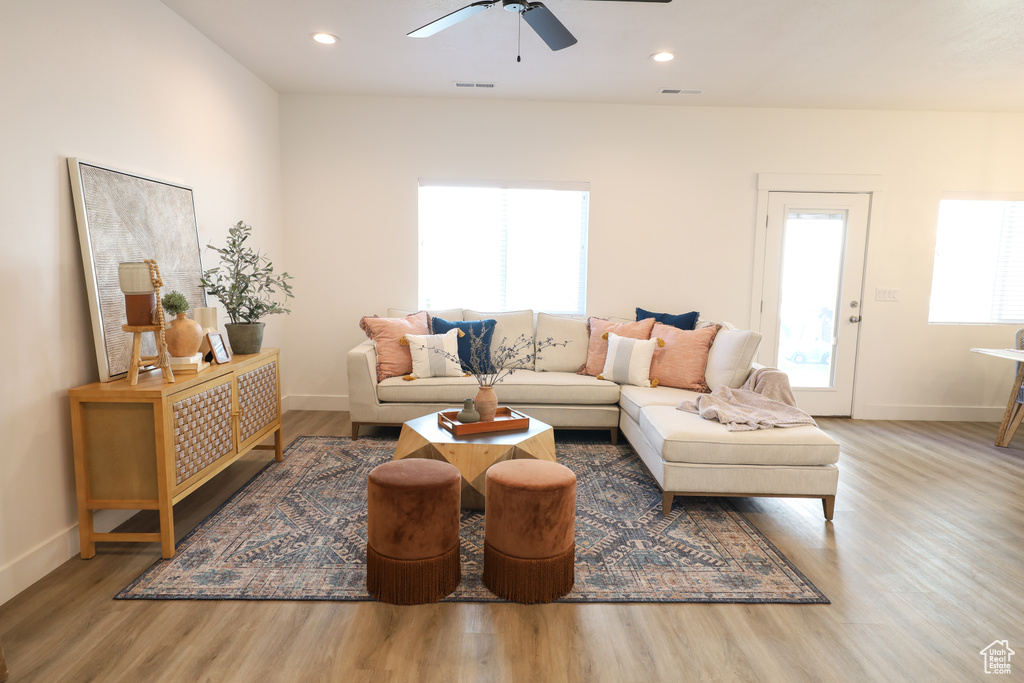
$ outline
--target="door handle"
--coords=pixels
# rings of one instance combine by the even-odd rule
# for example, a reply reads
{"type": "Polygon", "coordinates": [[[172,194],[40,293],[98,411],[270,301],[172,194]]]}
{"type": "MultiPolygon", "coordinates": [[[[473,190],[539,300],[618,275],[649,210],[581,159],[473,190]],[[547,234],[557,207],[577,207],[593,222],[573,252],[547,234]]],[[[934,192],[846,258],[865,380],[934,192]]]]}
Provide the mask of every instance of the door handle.
{"type": "Polygon", "coordinates": [[[849,317],[849,321],[852,323],[859,323],[861,320],[861,316],[857,316],[855,315],[849,317]]]}

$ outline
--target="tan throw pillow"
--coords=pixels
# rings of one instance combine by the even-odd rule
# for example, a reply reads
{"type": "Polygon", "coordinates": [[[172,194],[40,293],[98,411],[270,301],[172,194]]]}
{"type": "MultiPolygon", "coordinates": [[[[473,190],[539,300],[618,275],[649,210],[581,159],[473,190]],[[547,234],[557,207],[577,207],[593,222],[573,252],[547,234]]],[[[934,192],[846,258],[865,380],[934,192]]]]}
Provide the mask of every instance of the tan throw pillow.
{"type": "Polygon", "coordinates": [[[592,317],[588,321],[590,333],[586,365],[580,373],[597,377],[596,376],[602,373],[606,360],[608,345],[606,334],[612,332],[621,337],[645,340],[649,339],[655,322],[653,318],[646,319],[642,321],[618,323],[614,323],[607,320],[592,317]]]}
{"type": "Polygon", "coordinates": [[[377,356],[377,380],[381,381],[390,377],[407,375],[412,372],[412,358],[409,346],[400,343],[405,334],[422,335],[429,335],[427,311],[421,311],[402,318],[382,318],[377,316],[365,317],[360,320],[360,327],[375,344],[377,356]]]}
{"type": "Polygon", "coordinates": [[[649,373],[652,380],[657,380],[659,386],[674,387],[708,393],[710,390],[705,380],[705,370],[708,363],[708,354],[720,327],[714,326],[691,330],[684,330],[658,323],[653,326],[651,336],[665,340],[665,346],[655,349],[649,373]]]}

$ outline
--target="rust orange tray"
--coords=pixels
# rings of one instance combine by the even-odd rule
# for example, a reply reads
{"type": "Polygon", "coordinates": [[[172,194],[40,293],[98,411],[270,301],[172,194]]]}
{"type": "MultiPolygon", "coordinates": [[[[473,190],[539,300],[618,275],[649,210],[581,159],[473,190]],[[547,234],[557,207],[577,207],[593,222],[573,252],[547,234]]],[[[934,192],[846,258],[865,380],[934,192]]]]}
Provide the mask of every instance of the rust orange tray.
{"type": "Polygon", "coordinates": [[[468,435],[528,429],[530,422],[529,417],[507,407],[498,407],[493,421],[482,421],[471,423],[463,423],[458,421],[456,417],[460,411],[456,410],[439,412],[437,416],[438,424],[455,436],[468,436],[468,435]]]}

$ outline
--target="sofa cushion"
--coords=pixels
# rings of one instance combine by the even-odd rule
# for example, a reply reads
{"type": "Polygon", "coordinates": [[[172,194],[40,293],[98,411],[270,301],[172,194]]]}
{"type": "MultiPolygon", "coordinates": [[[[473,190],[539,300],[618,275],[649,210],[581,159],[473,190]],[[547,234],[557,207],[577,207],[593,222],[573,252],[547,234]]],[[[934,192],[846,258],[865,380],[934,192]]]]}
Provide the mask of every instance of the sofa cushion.
{"type": "Polygon", "coordinates": [[[412,376],[419,378],[426,378],[439,376],[457,377],[465,375],[459,362],[458,329],[452,329],[446,333],[430,335],[417,335],[407,334],[403,337],[408,343],[412,358],[412,376]]]}
{"type": "MultiPolygon", "coordinates": [[[[440,317],[449,320],[463,320],[463,309],[458,308],[456,309],[429,309],[426,311],[428,316],[428,321],[434,317],[440,317]]],[[[388,308],[388,317],[404,317],[415,312],[401,309],[388,308]]],[[[431,328],[431,333],[436,332],[431,328]]]]}
{"type": "Polygon", "coordinates": [[[401,341],[405,334],[424,335],[429,334],[427,314],[423,311],[401,318],[382,318],[375,316],[361,318],[360,327],[375,344],[377,357],[377,377],[378,381],[391,377],[407,375],[412,372],[412,360],[409,345],[401,345],[401,341]]]}
{"type": "Polygon", "coordinates": [[[492,359],[495,363],[499,363],[497,350],[502,346],[510,347],[522,337],[528,342],[510,361],[506,366],[534,369],[533,357],[534,351],[533,341],[534,337],[534,315],[532,310],[527,310],[508,312],[481,312],[468,309],[463,310],[463,320],[468,321],[487,319],[494,319],[496,323],[491,345],[492,359]]]}
{"type": "Polygon", "coordinates": [[[541,341],[549,339],[560,345],[537,350],[535,369],[542,372],[577,372],[586,364],[589,341],[588,325],[586,319],[557,316],[541,312],[537,314],[536,331],[536,340],[541,341]]]}
{"type": "Polygon", "coordinates": [[[699,312],[693,311],[683,314],[654,313],[638,307],[636,309],[636,320],[638,321],[653,317],[657,322],[683,330],[694,330],[699,316],[699,312]]]}
{"type": "Polygon", "coordinates": [[[445,333],[451,330],[459,330],[464,333],[458,340],[458,355],[463,371],[477,373],[488,373],[493,371],[491,356],[491,346],[496,320],[452,321],[439,317],[432,317],[431,321],[432,327],[436,333],[445,333]]]}
{"type": "Polygon", "coordinates": [[[639,422],[641,410],[648,406],[675,406],[684,401],[694,401],[702,394],[694,391],[668,387],[640,387],[628,386],[620,386],[620,408],[635,421],[639,422]]]}
{"type": "MultiPolygon", "coordinates": [[[[619,387],[615,383],[573,373],[556,373],[519,370],[494,387],[500,405],[527,403],[540,404],[612,405],[619,401],[619,387]]],[[[431,378],[408,382],[396,377],[382,381],[378,386],[378,399],[383,402],[448,403],[455,405],[475,396],[478,386],[474,378],[431,378]]]]}
{"type": "Polygon", "coordinates": [[[655,322],[653,318],[641,321],[617,323],[591,316],[588,320],[590,332],[585,374],[595,376],[601,373],[604,367],[607,353],[608,342],[604,335],[609,332],[613,332],[621,337],[646,340],[650,338],[650,333],[655,322]]]}
{"type": "Polygon", "coordinates": [[[656,337],[664,340],[664,346],[656,349],[653,356],[650,373],[652,379],[657,379],[659,385],[692,390],[705,393],[710,391],[705,379],[705,373],[708,361],[709,350],[720,328],[716,326],[695,330],[683,330],[657,322],[651,332],[652,338],[656,337]]]}
{"type": "Polygon", "coordinates": [[[740,388],[749,376],[753,361],[762,338],[760,334],[751,330],[721,329],[716,336],[709,352],[705,374],[706,382],[712,391],[719,386],[724,385],[734,388],[740,388]]]}
{"type": "Polygon", "coordinates": [[[652,446],[659,451],[665,461],[698,464],[781,465],[812,466],[834,464],[839,460],[839,444],[817,427],[811,426],[730,432],[726,426],[716,421],[704,419],[697,415],[677,410],[674,406],[647,406],[640,411],[639,428],[652,446]]]}

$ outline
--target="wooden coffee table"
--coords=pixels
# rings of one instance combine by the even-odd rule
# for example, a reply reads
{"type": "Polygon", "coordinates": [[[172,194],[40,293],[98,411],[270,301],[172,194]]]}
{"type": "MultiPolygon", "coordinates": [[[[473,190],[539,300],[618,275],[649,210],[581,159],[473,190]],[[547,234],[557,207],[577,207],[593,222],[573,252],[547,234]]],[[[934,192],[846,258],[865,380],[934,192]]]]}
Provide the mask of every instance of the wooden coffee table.
{"type": "Polygon", "coordinates": [[[462,508],[483,509],[485,500],[485,472],[491,465],[508,459],[527,458],[556,461],[553,427],[531,417],[529,429],[456,437],[437,424],[437,412],[426,416],[405,422],[402,428],[395,454],[394,460],[412,457],[436,459],[448,462],[457,467],[462,475],[462,508]]]}

